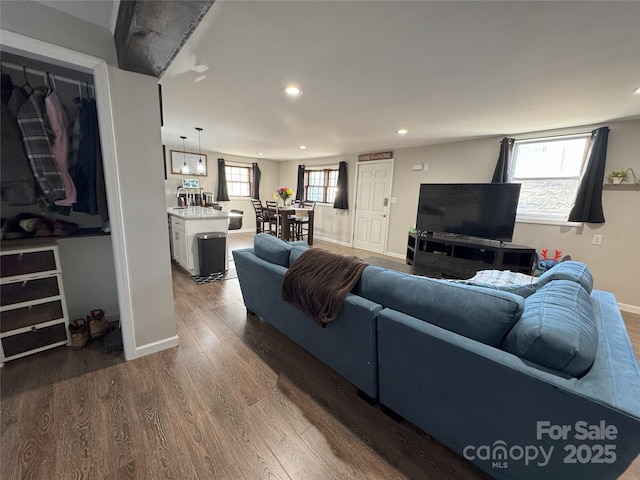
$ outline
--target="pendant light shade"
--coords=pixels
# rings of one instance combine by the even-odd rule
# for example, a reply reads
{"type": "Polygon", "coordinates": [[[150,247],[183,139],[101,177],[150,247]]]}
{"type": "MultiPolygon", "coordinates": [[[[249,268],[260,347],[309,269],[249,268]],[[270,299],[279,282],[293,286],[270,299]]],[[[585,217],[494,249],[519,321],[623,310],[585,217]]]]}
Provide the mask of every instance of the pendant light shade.
{"type": "Polygon", "coordinates": [[[197,173],[200,174],[204,174],[206,169],[204,163],[202,159],[201,148],[200,134],[203,129],[199,127],[194,128],[198,131],[198,143],[199,145],[198,150],[199,160],[197,164],[197,173]]]}
{"type": "Polygon", "coordinates": [[[190,169],[186,161],[186,152],[185,141],[187,137],[183,136],[179,137],[182,139],[183,145],[183,164],[181,168],[181,172],[183,175],[187,175],[190,173],[190,169]]]}

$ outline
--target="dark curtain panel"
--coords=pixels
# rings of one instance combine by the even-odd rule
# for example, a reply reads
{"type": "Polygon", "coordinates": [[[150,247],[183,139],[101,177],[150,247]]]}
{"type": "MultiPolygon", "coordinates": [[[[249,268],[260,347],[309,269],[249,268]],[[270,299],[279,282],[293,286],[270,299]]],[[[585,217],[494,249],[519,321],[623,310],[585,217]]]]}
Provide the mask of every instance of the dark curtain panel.
{"type": "Polygon", "coordinates": [[[606,160],[606,156],[609,128],[605,126],[592,131],[586,170],[578,189],[575,204],[571,211],[568,220],[572,222],[605,223],[602,205],[602,192],[606,160]]]}
{"type": "Polygon", "coordinates": [[[216,197],[216,201],[229,201],[226,178],[225,162],[223,158],[218,158],[218,181],[216,197]]]}
{"type": "Polygon", "coordinates": [[[298,170],[296,190],[296,194],[295,199],[300,202],[304,202],[305,198],[304,197],[304,183],[305,165],[299,165],[298,170]]]}
{"type": "Polygon", "coordinates": [[[492,179],[492,183],[505,183],[509,182],[509,171],[511,164],[515,139],[504,137],[500,144],[500,151],[499,156],[492,179]]]}
{"type": "Polygon", "coordinates": [[[257,163],[252,164],[253,173],[252,188],[253,190],[250,198],[260,200],[259,189],[261,176],[261,172],[259,167],[257,163]]]}
{"type": "Polygon", "coordinates": [[[348,182],[347,177],[347,165],[346,161],[342,161],[339,163],[337,185],[337,190],[336,197],[334,203],[334,208],[338,209],[347,210],[348,208],[348,195],[347,186],[348,182]]]}

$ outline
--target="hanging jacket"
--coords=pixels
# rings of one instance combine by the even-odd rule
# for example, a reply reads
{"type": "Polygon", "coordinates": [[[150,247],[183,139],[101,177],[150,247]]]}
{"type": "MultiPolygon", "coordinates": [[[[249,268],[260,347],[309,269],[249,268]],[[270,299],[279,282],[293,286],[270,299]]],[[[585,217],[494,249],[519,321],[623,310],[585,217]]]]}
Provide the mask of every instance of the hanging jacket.
{"type": "Polygon", "coordinates": [[[77,189],[77,202],[73,205],[73,210],[94,215],[99,214],[98,201],[97,180],[99,156],[99,137],[95,99],[77,98],[75,100],[79,111],[80,127],[81,132],[78,153],[77,164],[71,168],[71,174],[77,189]]]}
{"type": "Polygon", "coordinates": [[[18,121],[27,155],[35,178],[42,191],[43,198],[50,203],[65,198],[64,184],[51,148],[51,142],[55,136],[49,127],[45,111],[44,101],[49,89],[43,86],[35,88],[32,93],[19,109],[18,114],[18,121]]]}
{"type": "Polygon", "coordinates": [[[2,104],[0,125],[1,129],[0,146],[0,191],[8,205],[13,206],[31,205],[36,203],[35,186],[35,179],[24,150],[24,146],[17,121],[6,104],[2,104]]]}
{"type": "Polygon", "coordinates": [[[70,131],[68,118],[56,91],[50,91],[45,100],[45,106],[48,119],[55,137],[52,147],[52,152],[62,179],[66,197],[60,200],[54,201],[57,206],[68,206],[76,203],[76,188],[68,170],[69,139],[70,131]]]}

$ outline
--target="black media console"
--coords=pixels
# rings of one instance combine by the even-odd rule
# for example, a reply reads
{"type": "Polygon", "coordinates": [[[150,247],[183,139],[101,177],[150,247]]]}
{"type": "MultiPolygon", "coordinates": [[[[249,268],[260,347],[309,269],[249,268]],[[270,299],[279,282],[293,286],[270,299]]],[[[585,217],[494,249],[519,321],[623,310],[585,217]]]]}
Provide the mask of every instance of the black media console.
{"type": "Polygon", "coordinates": [[[472,238],[461,238],[449,235],[422,235],[409,232],[406,260],[407,265],[412,265],[417,273],[429,276],[438,276],[465,279],[470,278],[481,270],[508,270],[531,275],[533,266],[535,250],[528,247],[495,241],[472,238]]]}

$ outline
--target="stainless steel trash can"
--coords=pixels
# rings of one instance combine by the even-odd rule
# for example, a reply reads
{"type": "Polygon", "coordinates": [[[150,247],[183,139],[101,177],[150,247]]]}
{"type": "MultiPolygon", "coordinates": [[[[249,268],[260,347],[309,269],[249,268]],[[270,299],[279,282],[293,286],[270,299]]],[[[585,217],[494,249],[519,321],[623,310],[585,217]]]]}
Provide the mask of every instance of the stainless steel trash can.
{"type": "Polygon", "coordinates": [[[223,232],[208,232],[206,233],[200,233],[196,235],[198,244],[199,264],[199,275],[207,275],[219,273],[225,273],[226,247],[226,240],[227,234],[223,232]]]}

